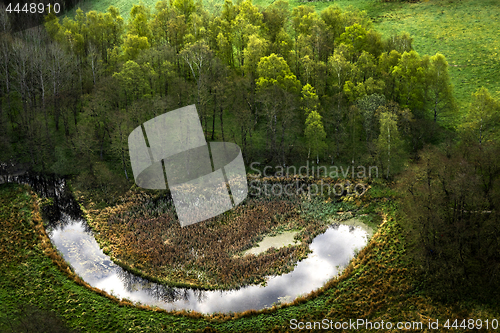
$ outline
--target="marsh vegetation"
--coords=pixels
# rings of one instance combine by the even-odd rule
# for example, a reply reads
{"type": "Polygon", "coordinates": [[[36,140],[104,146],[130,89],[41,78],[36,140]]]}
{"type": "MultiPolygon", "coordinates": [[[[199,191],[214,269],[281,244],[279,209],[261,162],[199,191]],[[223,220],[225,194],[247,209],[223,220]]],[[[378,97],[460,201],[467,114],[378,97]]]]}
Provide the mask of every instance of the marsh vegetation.
{"type": "MultiPolygon", "coordinates": [[[[155,280],[175,286],[189,286],[210,289],[226,289],[264,282],[266,277],[285,273],[291,271],[296,263],[307,256],[310,244],[314,237],[324,232],[331,223],[327,218],[335,213],[335,223],[348,217],[360,209],[362,198],[352,194],[350,204],[340,196],[324,197],[318,194],[312,197],[301,193],[285,196],[281,196],[259,191],[260,195],[251,196],[233,210],[198,224],[182,228],[176,219],[173,204],[168,195],[135,189],[126,194],[119,205],[100,210],[89,209],[87,217],[104,251],[123,266],[155,280]],[[242,257],[241,253],[250,249],[265,237],[280,234],[286,231],[297,231],[296,239],[297,243],[287,247],[271,248],[259,255],[249,254],[242,257]]],[[[261,186],[271,183],[285,186],[292,183],[291,179],[266,178],[260,181],[261,186]]],[[[300,181],[307,183],[315,182],[306,178],[300,181]]]]}

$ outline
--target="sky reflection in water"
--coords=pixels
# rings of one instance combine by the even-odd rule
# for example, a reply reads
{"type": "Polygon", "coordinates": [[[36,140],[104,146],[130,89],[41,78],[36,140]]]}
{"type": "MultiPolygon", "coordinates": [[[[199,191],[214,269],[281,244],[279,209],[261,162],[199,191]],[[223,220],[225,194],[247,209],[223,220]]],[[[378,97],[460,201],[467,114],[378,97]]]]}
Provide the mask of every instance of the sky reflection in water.
{"type": "Polygon", "coordinates": [[[279,276],[269,277],[266,286],[254,285],[235,290],[223,291],[203,291],[186,288],[175,288],[157,284],[129,273],[113,263],[108,256],[103,253],[84,220],[80,219],[74,220],[65,215],[62,223],[48,231],[54,245],[81,278],[94,287],[104,290],[120,298],[126,298],[132,301],[169,310],[174,309],[194,310],[202,313],[225,312],[235,312],[270,307],[273,303],[293,301],[297,296],[306,294],[321,287],[327,281],[338,274],[354,255],[354,250],[363,248],[367,243],[368,233],[361,228],[344,225],[332,226],[323,234],[316,237],[310,245],[312,251],[307,258],[298,263],[292,272],[279,276]]]}

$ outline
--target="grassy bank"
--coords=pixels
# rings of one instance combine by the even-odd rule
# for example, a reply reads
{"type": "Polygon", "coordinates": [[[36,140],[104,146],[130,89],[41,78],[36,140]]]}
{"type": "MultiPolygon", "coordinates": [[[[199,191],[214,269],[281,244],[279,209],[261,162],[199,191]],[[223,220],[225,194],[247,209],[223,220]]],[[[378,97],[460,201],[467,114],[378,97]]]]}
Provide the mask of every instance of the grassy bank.
{"type": "Polygon", "coordinates": [[[0,237],[2,241],[0,249],[1,260],[0,267],[0,332],[9,332],[13,328],[15,333],[21,331],[23,322],[30,319],[30,312],[26,311],[27,307],[32,307],[45,315],[53,315],[58,317],[68,326],[86,332],[163,332],[186,332],[185,327],[195,330],[205,328],[207,324],[205,320],[156,313],[152,311],[131,307],[104,293],[99,294],[96,290],[92,290],[72,273],[56,253],[46,247],[51,243],[43,234],[43,229],[36,196],[27,188],[10,184],[0,186],[0,237]]]}
{"type": "Polygon", "coordinates": [[[442,324],[447,319],[475,318],[486,319],[500,318],[499,310],[490,305],[473,303],[442,304],[426,296],[426,290],[433,287],[419,279],[407,257],[405,243],[400,224],[394,218],[395,207],[392,203],[391,192],[381,189],[372,192],[370,199],[379,203],[384,212],[384,221],[368,246],[362,250],[339,278],[331,281],[327,286],[307,297],[300,298],[291,305],[257,312],[253,311],[241,314],[207,316],[166,313],[137,308],[90,289],[82,282],[76,283],[74,274],[62,271],[64,266],[58,261],[58,257],[47,249],[46,239],[41,236],[41,221],[36,197],[25,187],[14,185],[1,185],[0,190],[0,236],[2,240],[0,251],[3,259],[0,264],[0,331],[9,332],[11,325],[26,319],[25,307],[29,305],[58,317],[68,326],[87,332],[182,332],[201,330],[210,327],[221,332],[250,332],[289,331],[289,323],[291,319],[306,321],[319,321],[326,318],[336,321],[363,318],[373,321],[421,321],[426,325],[427,321],[439,319],[442,324]]]}

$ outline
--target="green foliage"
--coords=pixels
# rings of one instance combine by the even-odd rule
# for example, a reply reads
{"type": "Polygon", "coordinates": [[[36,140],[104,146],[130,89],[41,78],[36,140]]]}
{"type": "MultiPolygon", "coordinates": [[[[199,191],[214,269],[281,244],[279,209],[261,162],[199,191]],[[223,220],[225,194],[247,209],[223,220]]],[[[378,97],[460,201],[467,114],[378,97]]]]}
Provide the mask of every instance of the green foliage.
{"type": "Polygon", "coordinates": [[[259,62],[257,68],[257,72],[258,78],[256,83],[259,90],[264,90],[273,86],[277,86],[288,92],[296,92],[300,91],[300,82],[292,72],[283,57],[280,57],[275,54],[271,54],[270,56],[262,57],[259,62]]]}
{"type": "Polygon", "coordinates": [[[496,100],[492,97],[487,89],[483,87],[476,92],[472,94],[472,102],[463,123],[460,127],[462,134],[465,138],[469,138],[479,144],[486,143],[493,140],[497,142],[500,138],[498,132],[500,124],[500,101],[496,100]]]}
{"type": "Polygon", "coordinates": [[[332,71],[333,77],[333,83],[340,89],[342,89],[345,83],[348,79],[351,74],[355,71],[355,65],[350,62],[347,58],[348,54],[347,48],[337,48],[332,56],[331,55],[328,61],[328,64],[333,72],[332,71]]]}
{"type": "Polygon", "coordinates": [[[312,110],[308,115],[305,124],[305,136],[309,146],[311,156],[319,156],[319,154],[323,152],[326,147],[326,145],[324,141],[326,137],[326,133],[322,122],[322,118],[317,111],[312,110]]]}
{"type": "Polygon", "coordinates": [[[61,37],[62,32],[61,30],[62,28],[58,19],[54,11],[51,11],[45,18],[45,22],[44,27],[45,25],[46,30],[50,37],[56,40],[62,40],[62,35],[61,37]]]}
{"type": "Polygon", "coordinates": [[[357,23],[353,25],[345,28],[345,32],[341,34],[340,38],[336,42],[340,44],[343,43],[347,45],[351,45],[353,47],[355,54],[360,54],[362,50],[366,49],[367,45],[367,32],[361,25],[357,23]]]}
{"type": "MultiPolygon", "coordinates": [[[[270,5],[265,8],[263,12],[263,22],[265,26],[269,41],[273,44],[279,42],[278,38],[278,34],[285,28],[289,14],[289,3],[283,0],[279,0],[274,2],[270,5]]],[[[278,50],[272,50],[276,53],[278,50]]]]}
{"type": "Polygon", "coordinates": [[[196,9],[196,5],[194,1],[194,0],[174,0],[172,3],[173,7],[174,7],[179,11],[180,15],[183,15],[187,22],[188,21],[189,21],[191,17],[191,13],[192,15],[195,11],[196,9]]]}
{"type": "Polygon", "coordinates": [[[386,99],[384,95],[375,94],[371,94],[357,100],[357,107],[360,111],[364,120],[363,125],[365,132],[365,137],[367,142],[370,143],[376,137],[379,132],[379,124],[377,120],[376,112],[379,107],[385,105],[386,99]]]}
{"type": "Polygon", "coordinates": [[[317,19],[317,15],[314,11],[314,7],[302,5],[295,7],[292,11],[292,23],[293,29],[295,33],[295,37],[298,38],[300,34],[306,35],[310,33],[313,24],[317,19]]]}
{"type": "Polygon", "coordinates": [[[86,15],[86,24],[88,28],[88,34],[89,44],[93,45],[101,53],[101,57],[106,62],[108,62],[108,52],[115,47],[119,47],[122,43],[122,36],[124,29],[124,22],[122,17],[120,16],[119,11],[116,7],[110,6],[105,13],[98,13],[94,11],[88,12],[86,15]]]}
{"type": "Polygon", "coordinates": [[[382,167],[385,171],[385,177],[388,178],[395,173],[398,173],[404,165],[405,161],[404,141],[401,138],[397,124],[397,116],[390,112],[384,112],[379,115],[380,125],[380,132],[376,144],[379,162],[382,167]]]}
{"type": "Polygon", "coordinates": [[[256,74],[258,64],[261,58],[265,56],[267,52],[268,42],[264,38],[260,38],[258,35],[254,34],[249,37],[248,43],[244,51],[244,68],[247,73],[251,73],[256,74]]]}
{"type": "Polygon", "coordinates": [[[147,36],[140,36],[133,34],[128,33],[124,39],[123,47],[124,59],[129,60],[134,60],[139,55],[140,51],[148,49],[150,46],[147,36]]]}
{"type": "Polygon", "coordinates": [[[124,91],[127,99],[131,99],[133,100],[150,94],[151,89],[147,75],[154,75],[154,71],[148,66],[140,67],[137,63],[132,60],[128,60],[124,65],[122,69],[119,73],[115,73],[113,76],[117,80],[124,91]]]}
{"type": "Polygon", "coordinates": [[[399,101],[403,107],[416,108],[420,109],[423,107],[422,102],[423,101],[422,86],[424,83],[425,66],[417,52],[411,51],[402,54],[396,66],[392,69],[392,73],[396,78],[396,89],[399,93],[399,101]]]}
{"type": "Polygon", "coordinates": [[[318,111],[319,104],[319,100],[318,96],[314,87],[309,84],[307,84],[303,86],[302,91],[302,95],[301,100],[303,104],[303,110],[306,116],[308,116],[310,112],[314,111],[318,111]]]}
{"type": "Polygon", "coordinates": [[[321,197],[310,200],[304,201],[301,205],[301,212],[308,218],[326,221],[330,221],[333,219],[337,219],[339,212],[349,212],[357,210],[357,207],[353,204],[349,202],[345,201],[332,202],[326,201],[321,197]]]}
{"type": "Polygon", "coordinates": [[[127,30],[129,34],[138,36],[139,37],[146,37],[148,41],[152,39],[151,29],[149,25],[150,15],[149,8],[141,4],[139,5],[134,5],[130,12],[130,18],[129,18],[127,30]]]}
{"type": "MultiPolygon", "coordinates": [[[[433,57],[421,56],[411,49],[411,37],[406,34],[392,34],[389,40],[383,42],[380,35],[374,31],[366,12],[332,6],[318,14],[312,6],[297,6],[290,14],[287,3],[279,1],[264,10],[247,1],[234,4],[228,0],[216,11],[209,13],[201,3],[179,0],[170,4],[166,1],[158,2],[153,13],[145,4],[133,5],[122,42],[97,47],[103,32],[101,14],[79,12],[74,20],[64,19],[76,55],[86,54],[82,69],[92,74],[93,87],[103,74],[114,73],[119,84],[120,100],[110,108],[126,108],[140,99],[161,97],[161,104],[171,107],[196,102],[205,131],[212,127],[211,138],[215,139],[217,123],[220,127],[220,135],[230,132],[236,142],[238,132],[242,144],[248,145],[244,153],[257,152],[266,146],[266,157],[286,164],[308,156],[312,136],[306,137],[304,125],[311,110],[316,110],[323,118],[324,144],[321,149],[333,159],[370,161],[374,159],[373,130],[367,129],[375,122],[371,114],[353,108],[357,101],[373,94],[378,94],[409,108],[414,119],[412,131],[404,131],[405,139],[415,151],[425,143],[438,138],[438,130],[424,136],[418,134],[428,126],[429,120],[436,118],[435,128],[453,123],[455,106],[449,79],[446,59],[439,55],[433,57]],[[241,107],[255,115],[252,126],[247,119],[242,127],[231,119],[226,84],[243,73],[242,91],[235,98],[241,107]],[[302,87],[314,87],[315,98],[310,92],[300,91],[302,87]],[[409,138],[416,133],[415,142],[409,138]]],[[[116,10],[109,9],[109,16],[116,29],[120,26],[116,10]]],[[[106,149],[107,157],[124,164],[115,152],[120,150],[106,149]]],[[[121,145],[106,139],[108,147],[121,145]]],[[[108,139],[120,137],[109,132],[108,139]]]]}
{"type": "Polygon", "coordinates": [[[276,37],[276,41],[274,45],[277,56],[278,55],[282,57],[287,61],[289,61],[293,46],[293,41],[290,35],[285,29],[281,29],[276,37]]]}
{"type": "Polygon", "coordinates": [[[367,92],[366,93],[365,85],[361,82],[357,83],[356,85],[352,82],[349,80],[347,81],[346,81],[343,88],[343,92],[349,101],[350,102],[352,103],[366,96],[367,92]]]}
{"type": "Polygon", "coordinates": [[[428,97],[431,105],[430,108],[434,122],[444,119],[450,119],[457,118],[457,107],[455,99],[453,95],[452,88],[448,71],[448,63],[443,54],[438,53],[430,58],[430,68],[428,72],[428,97]]]}
{"type": "Polygon", "coordinates": [[[344,19],[342,10],[337,6],[329,6],[322,11],[321,11],[320,15],[327,27],[328,31],[331,35],[332,39],[334,40],[342,34],[344,29],[343,24],[344,19]]]}
{"type": "Polygon", "coordinates": [[[248,44],[250,35],[258,35],[262,28],[262,16],[257,7],[252,4],[250,0],[246,0],[241,2],[237,8],[238,12],[232,24],[232,33],[231,37],[235,50],[235,56],[239,66],[243,66],[244,64],[243,53],[248,44]]]}

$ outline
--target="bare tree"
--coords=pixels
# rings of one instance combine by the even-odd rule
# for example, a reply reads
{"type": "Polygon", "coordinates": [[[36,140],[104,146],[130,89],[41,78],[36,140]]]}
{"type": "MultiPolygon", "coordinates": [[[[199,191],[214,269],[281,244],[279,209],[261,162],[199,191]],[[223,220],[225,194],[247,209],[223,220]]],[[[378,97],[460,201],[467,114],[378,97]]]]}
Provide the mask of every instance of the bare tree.
{"type": "Polygon", "coordinates": [[[197,103],[206,123],[205,110],[205,106],[202,102],[201,97],[201,92],[203,84],[203,78],[207,71],[210,65],[212,56],[210,50],[208,46],[204,41],[201,41],[189,46],[180,53],[180,54],[189,67],[192,75],[196,82],[197,86],[197,103]]]}
{"type": "Polygon", "coordinates": [[[52,91],[53,107],[54,116],[56,131],[60,130],[59,129],[59,124],[61,113],[59,102],[61,89],[65,75],[66,74],[64,70],[67,66],[68,62],[68,58],[63,51],[57,44],[53,43],[48,47],[47,66],[49,70],[52,91]]]}

